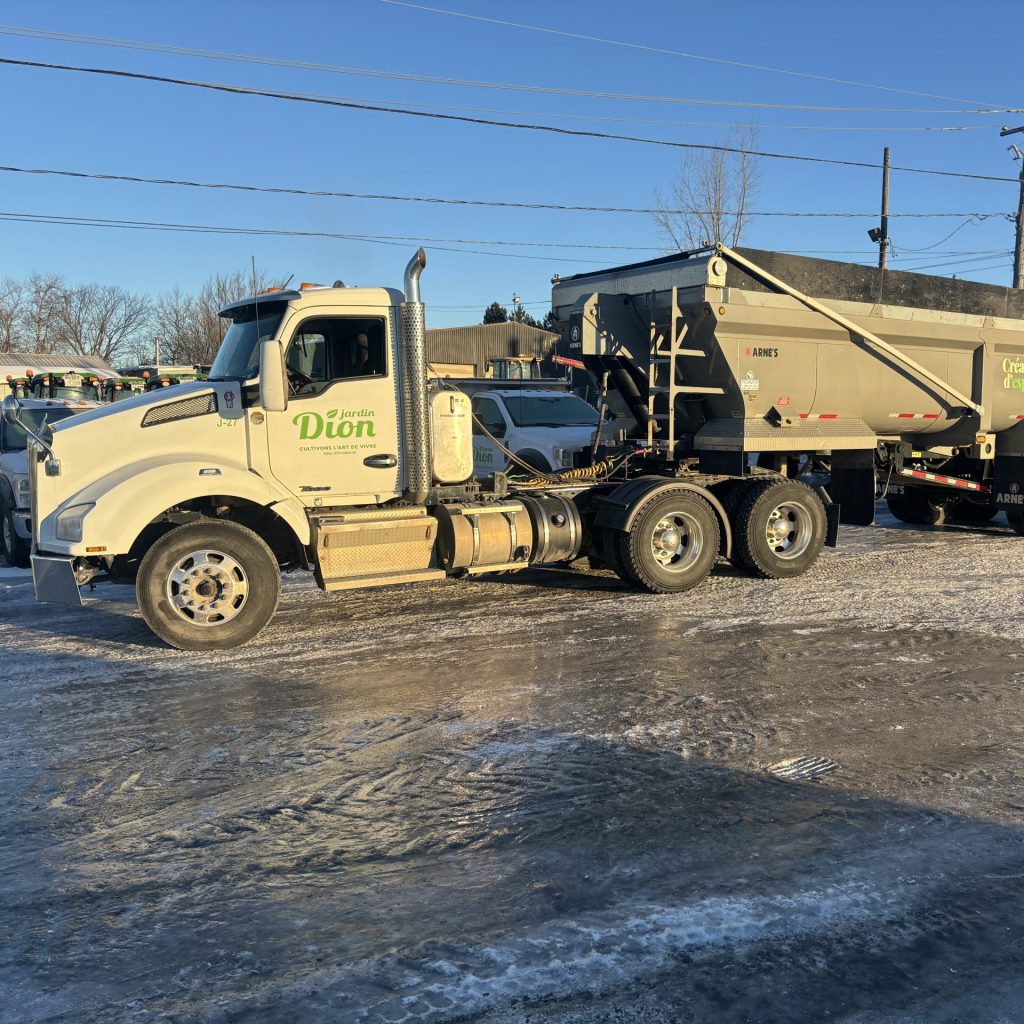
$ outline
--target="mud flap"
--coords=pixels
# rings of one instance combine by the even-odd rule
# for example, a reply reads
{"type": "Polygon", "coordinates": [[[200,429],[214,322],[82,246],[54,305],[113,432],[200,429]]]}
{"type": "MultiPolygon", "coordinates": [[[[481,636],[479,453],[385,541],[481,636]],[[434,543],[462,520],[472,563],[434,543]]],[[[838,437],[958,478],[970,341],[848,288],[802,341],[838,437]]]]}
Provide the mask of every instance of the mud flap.
{"type": "Polygon", "coordinates": [[[826,506],[827,526],[824,545],[833,548],[837,547],[840,522],[841,518],[841,506],[837,504],[831,503],[826,506]]]}
{"type": "Polygon", "coordinates": [[[83,601],[73,566],[73,559],[64,557],[41,556],[33,554],[31,558],[33,580],[36,598],[39,602],[82,605],[83,601]]]}

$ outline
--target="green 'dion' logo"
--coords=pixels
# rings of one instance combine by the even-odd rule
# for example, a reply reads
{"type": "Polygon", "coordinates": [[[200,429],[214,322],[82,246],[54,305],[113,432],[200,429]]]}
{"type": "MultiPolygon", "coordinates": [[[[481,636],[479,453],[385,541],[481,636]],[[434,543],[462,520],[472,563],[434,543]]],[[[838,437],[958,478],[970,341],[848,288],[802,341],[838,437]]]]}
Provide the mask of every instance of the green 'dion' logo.
{"type": "Polygon", "coordinates": [[[297,414],[293,419],[293,423],[299,427],[299,440],[314,440],[322,437],[328,439],[374,437],[373,411],[366,409],[351,411],[335,410],[328,411],[325,415],[310,411],[297,414]]]}

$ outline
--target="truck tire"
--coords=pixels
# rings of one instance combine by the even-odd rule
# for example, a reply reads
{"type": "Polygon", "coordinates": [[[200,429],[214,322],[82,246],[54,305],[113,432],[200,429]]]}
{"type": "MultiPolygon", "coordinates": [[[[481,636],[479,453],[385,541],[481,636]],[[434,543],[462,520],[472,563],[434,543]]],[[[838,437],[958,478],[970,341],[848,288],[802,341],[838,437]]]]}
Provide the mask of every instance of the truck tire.
{"type": "Polygon", "coordinates": [[[795,481],[777,478],[746,485],[737,497],[732,513],[734,563],[761,578],[775,579],[795,577],[807,571],[817,559],[823,546],[827,530],[827,518],[821,499],[808,485],[795,481]]]}
{"type": "Polygon", "coordinates": [[[623,580],[654,593],[677,593],[696,587],[708,576],[718,556],[720,539],[718,519],[710,503],[692,490],[679,490],[660,493],[641,509],[629,530],[620,534],[616,559],[620,564],[617,572],[623,580]]]}
{"type": "Polygon", "coordinates": [[[1024,512],[1016,511],[1007,511],[1006,514],[1010,527],[1019,535],[1024,535],[1024,512]]]}
{"type": "Polygon", "coordinates": [[[947,502],[936,502],[919,489],[909,488],[903,495],[888,495],[886,499],[889,510],[893,516],[902,522],[915,525],[943,525],[947,519],[948,507],[947,502]]]}
{"type": "Polygon", "coordinates": [[[28,543],[17,535],[14,525],[13,512],[6,504],[1,504],[0,509],[0,551],[9,566],[17,568],[28,568],[30,564],[30,547],[28,543]]]}
{"type": "Polygon", "coordinates": [[[144,619],[154,633],[173,647],[185,650],[217,650],[238,647],[256,636],[267,624],[276,610],[280,592],[280,572],[274,553],[257,533],[230,521],[205,519],[173,528],[152,544],[140,563],[136,583],[137,600],[144,619]]]}
{"type": "Polygon", "coordinates": [[[602,547],[606,564],[621,580],[634,586],[641,586],[639,578],[633,573],[627,557],[628,535],[620,530],[609,529],[604,531],[602,547]]]}
{"type": "Polygon", "coordinates": [[[949,510],[950,517],[960,522],[981,524],[989,522],[997,515],[999,510],[995,506],[979,504],[965,499],[959,502],[949,510]]]}

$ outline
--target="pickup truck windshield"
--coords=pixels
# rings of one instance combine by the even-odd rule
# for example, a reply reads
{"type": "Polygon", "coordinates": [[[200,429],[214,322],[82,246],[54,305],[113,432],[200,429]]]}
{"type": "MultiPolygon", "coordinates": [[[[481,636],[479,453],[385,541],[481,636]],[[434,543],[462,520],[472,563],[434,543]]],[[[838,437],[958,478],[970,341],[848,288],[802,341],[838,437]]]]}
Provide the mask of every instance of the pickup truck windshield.
{"type": "Polygon", "coordinates": [[[597,426],[598,414],[596,410],[577,396],[569,394],[554,394],[550,396],[526,395],[503,396],[505,404],[515,424],[520,427],[597,426]]]}
{"type": "MultiPolygon", "coordinates": [[[[19,416],[35,434],[41,435],[46,424],[55,422],[69,417],[82,410],[55,407],[51,409],[22,409],[19,416]]],[[[27,446],[27,434],[21,427],[6,419],[2,426],[2,450],[7,451],[24,451],[27,446]]]]}
{"type": "Polygon", "coordinates": [[[287,302],[259,302],[257,319],[257,303],[235,312],[230,326],[222,342],[210,372],[209,380],[248,380],[258,375],[260,342],[275,336],[285,311],[287,302]]]}

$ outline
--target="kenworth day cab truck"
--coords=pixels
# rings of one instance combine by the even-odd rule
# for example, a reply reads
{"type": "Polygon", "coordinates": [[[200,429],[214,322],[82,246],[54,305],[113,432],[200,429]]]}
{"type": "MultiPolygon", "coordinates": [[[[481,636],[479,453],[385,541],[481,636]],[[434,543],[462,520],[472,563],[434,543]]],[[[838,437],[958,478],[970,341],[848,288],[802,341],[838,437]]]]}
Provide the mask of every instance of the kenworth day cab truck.
{"type": "MultiPolygon", "coordinates": [[[[891,272],[881,282],[864,268],[719,247],[556,282],[553,305],[577,354],[636,424],[632,436],[592,465],[511,485],[503,473],[483,484],[473,477],[470,399],[464,394],[428,384],[419,278],[426,259],[421,249],[406,268],[404,290],[342,287],[270,292],[235,303],[221,313],[232,322],[208,379],[87,412],[34,436],[30,456],[34,582],[39,600],[81,602],[80,586],[101,581],[134,581],[142,617],[165,642],[186,649],[226,648],[245,642],[266,626],[278,602],[281,570],[311,568],[321,589],[334,591],[570,562],[584,554],[634,585],[658,593],[684,592],[703,581],[720,555],[760,577],[793,577],[807,570],[838,533],[839,517],[871,522],[877,481],[923,487],[928,501],[948,494],[1020,513],[1024,466],[1024,330],[1019,297],[1001,289],[891,272]],[[772,262],[806,288],[802,291],[759,264],[772,262]]],[[[17,421],[19,400],[8,397],[4,414],[17,421]]]]}

